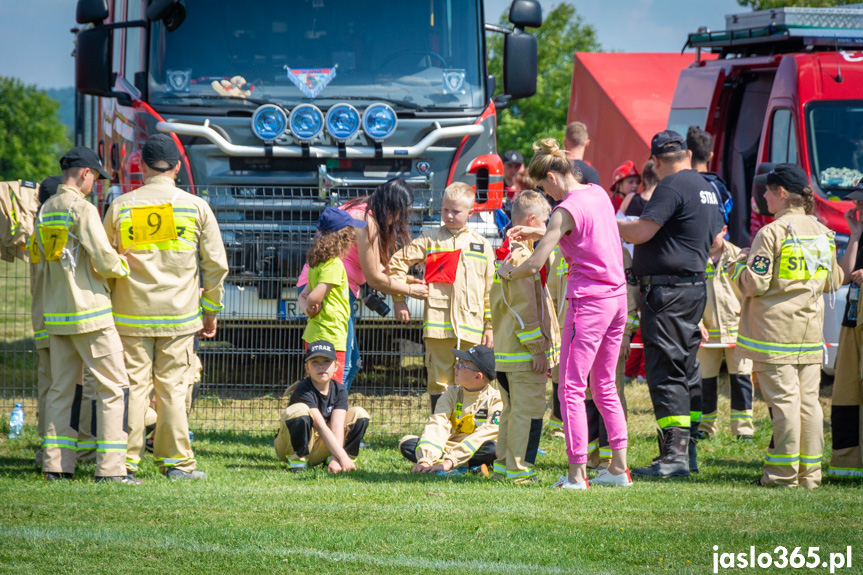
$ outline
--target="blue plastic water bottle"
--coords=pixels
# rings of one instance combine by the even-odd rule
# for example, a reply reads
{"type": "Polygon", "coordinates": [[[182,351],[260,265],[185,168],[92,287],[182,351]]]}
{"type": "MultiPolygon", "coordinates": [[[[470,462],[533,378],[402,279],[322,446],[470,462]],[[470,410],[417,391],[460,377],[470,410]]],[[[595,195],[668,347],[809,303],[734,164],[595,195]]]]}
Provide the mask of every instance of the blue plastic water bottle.
{"type": "Polygon", "coordinates": [[[10,418],[10,425],[9,438],[11,439],[20,437],[23,428],[25,416],[22,405],[21,403],[16,403],[10,418]]]}

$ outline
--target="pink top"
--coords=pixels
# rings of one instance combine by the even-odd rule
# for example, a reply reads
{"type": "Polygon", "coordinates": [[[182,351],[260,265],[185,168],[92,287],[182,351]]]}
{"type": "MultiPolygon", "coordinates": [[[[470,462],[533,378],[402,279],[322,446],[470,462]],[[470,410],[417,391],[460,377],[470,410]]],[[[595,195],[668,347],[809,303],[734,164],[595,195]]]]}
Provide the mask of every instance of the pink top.
{"type": "Polygon", "coordinates": [[[606,191],[598,185],[590,184],[589,188],[571,191],[555,209],[563,209],[570,214],[574,222],[574,229],[560,239],[559,244],[563,256],[569,267],[566,298],[596,297],[602,298],[615,296],[626,293],[621,241],[612,203],[606,191]]]}
{"type": "MultiPolygon", "coordinates": [[[[347,273],[349,288],[356,298],[359,296],[359,287],[367,282],[362,269],[358,255],[358,250],[356,242],[354,242],[347,253],[342,259],[345,268],[347,273]]],[[[367,204],[361,203],[346,208],[342,205],[338,209],[346,210],[348,214],[357,219],[365,220],[366,208],[367,204]]],[[[297,282],[300,286],[308,284],[308,274],[309,268],[307,262],[303,267],[297,282]]]]}

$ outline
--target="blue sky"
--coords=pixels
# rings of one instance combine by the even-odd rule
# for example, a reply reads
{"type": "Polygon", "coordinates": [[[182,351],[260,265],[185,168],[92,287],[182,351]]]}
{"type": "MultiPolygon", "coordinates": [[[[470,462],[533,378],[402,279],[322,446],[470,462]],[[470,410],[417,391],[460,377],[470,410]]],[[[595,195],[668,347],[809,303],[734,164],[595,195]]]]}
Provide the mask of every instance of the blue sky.
{"type": "MultiPolygon", "coordinates": [[[[688,33],[703,25],[715,30],[724,28],[724,15],[744,11],[735,0],[578,0],[573,2],[585,22],[594,26],[604,49],[628,52],[675,52],[681,49],[688,33]]],[[[74,26],[75,0],[0,0],[3,15],[0,24],[0,75],[20,78],[26,83],[48,88],[72,86],[74,81],[73,62],[71,56],[73,36],[68,31],[74,26]]],[[[496,23],[498,15],[508,8],[511,0],[485,0],[487,21],[496,23]]],[[[558,2],[542,1],[543,8],[546,13],[558,2]]]]}

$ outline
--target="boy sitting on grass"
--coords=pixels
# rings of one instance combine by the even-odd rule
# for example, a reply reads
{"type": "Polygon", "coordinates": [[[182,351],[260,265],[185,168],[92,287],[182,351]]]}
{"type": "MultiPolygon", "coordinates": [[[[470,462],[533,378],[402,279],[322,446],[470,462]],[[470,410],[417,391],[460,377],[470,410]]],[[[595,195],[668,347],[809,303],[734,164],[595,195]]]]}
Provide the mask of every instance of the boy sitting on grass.
{"type": "Polygon", "coordinates": [[[502,407],[500,392],[489,384],[496,376],[493,351],[484,345],[478,345],[466,350],[451,349],[455,359],[455,384],[447,387],[437,403],[435,411],[421,436],[407,435],[400,440],[399,449],[403,457],[417,464],[411,469],[411,473],[458,472],[477,467],[484,475],[488,476],[488,468],[495,460],[496,441],[498,433],[498,420],[502,407]]]}
{"type": "Polygon", "coordinates": [[[321,340],[309,343],[304,360],[307,377],[299,382],[291,395],[288,406],[281,415],[279,431],[273,443],[278,457],[287,462],[291,470],[300,470],[323,463],[329,456],[328,470],[333,473],[348,472],[357,469],[354,461],[358,456],[360,444],[369,425],[369,415],[363,408],[355,406],[348,409],[348,393],[344,386],[333,378],[338,366],[336,359],[336,350],[332,343],[321,340]]]}

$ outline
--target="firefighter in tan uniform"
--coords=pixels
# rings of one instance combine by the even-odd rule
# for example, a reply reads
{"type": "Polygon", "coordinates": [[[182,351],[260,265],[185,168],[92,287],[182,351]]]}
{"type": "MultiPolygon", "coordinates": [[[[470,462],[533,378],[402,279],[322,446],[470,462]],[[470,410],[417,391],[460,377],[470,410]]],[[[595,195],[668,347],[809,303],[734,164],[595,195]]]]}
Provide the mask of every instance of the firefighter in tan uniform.
{"type": "Polygon", "coordinates": [[[824,442],[822,409],[819,402],[820,374],[823,350],[823,292],[836,290],[842,283],[843,273],[836,261],[833,233],[810,215],[814,204],[807,176],[798,165],[778,163],[770,173],[756,177],[756,183],[767,185],[765,199],[776,220],[758,230],[744,268],[731,261],[725,267],[744,295],[737,345],[740,355],[753,361],[753,370],[771,414],[773,433],[759,485],[770,486],[817,488],[821,481],[821,462],[824,442]]]}
{"type": "MultiPolygon", "coordinates": [[[[42,292],[43,272],[44,265],[36,241],[36,236],[32,235],[28,244],[31,267],[30,280],[31,286],[31,316],[38,362],[37,373],[37,411],[38,415],[37,430],[40,440],[44,441],[46,418],[46,396],[52,382],[50,356],[49,336],[45,326],[42,292]]],[[[91,462],[96,460],[96,445],[95,430],[96,420],[93,416],[96,399],[95,391],[97,384],[89,369],[84,369],[84,381],[77,384],[75,392],[75,400],[72,407],[72,415],[77,414],[77,419],[72,421],[72,427],[78,430],[76,453],[76,461],[91,462]]],[[[39,187],[39,203],[43,204],[56,193],[58,187],[64,179],[60,176],[51,176],[43,180],[39,187]]],[[[43,460],[43,450],[41,445],[35,456],[36,463],[41,469],[43,460]]]]}
{"type": "Polygon", "coordinates": [[[863,479],[863,450],[860,445],[863,432],[861,425],[861,408],[863,404],[863,327],[863,314],[861,310],[860,285],[863,281],[863,250],[860,245],[863,234],[863,185],[858,185],[858,189],[843,198],[854,202],[854,207],[847,212],[845,216],[850,228],[849,241],[840,264],[845,274],[845,283],[849,285],[837,352],[831,407],[832,455],[827,473],[830,477],[863,479]]]}
{"type": "MultiPolygon", "coordinates": [[[[640,296],[640,291],[632,271],[632,258],[625,246],[622,250],[624,268],[627,280],[627,318],[624,329],[620,353],[616,367],[615,384],[625,417],[627,413],[627,408],[624,385],[626,360],[630,350],[632,337],[638,332],[640,325],[638,303],[640,296]]],[[[588,458],[587,467],[591,469],[607,469],[611,463],[612,453],[606,427],[601,414],[592,398],[591,387],[587,386],[585,393],[585,407],[588,423],[588,458]]]]}
{"type": "MultiPolygon", "coordinates": [[[[425,278],[430,292],[424,307],[423,338],[426,349],[426,364],[428,375],[428,388],[433,414],[437,400],[452,381],[454,362],[451,348],[465,350],[476,344],[492,347],[493,343],[489,302],[489,293],[494,275],[494,257],[491,246],[484,237],[467,228],[467,221],[474,203],[474,191],[465,183],[454,183],[446,188],[442,203],[442,226],[428,234],[422,235],[394,254],[389,263],[389,272],[392,277],[405,282],[410,266],[425,263],[425,278]]],[[[410,315],[403,296],[393,296],[395,317],[403,322],[409,321],[410,315]]]]}
{"type": "Polygon", "coordinates": [[[479,345],[466,351],[454,349],[450,352],[457,358],[454,384],[447,387],[437,404],[436,409],[420,437],[409,435],[402,438],[399,444],[399,451],[407,459],[417,464],[411,470],[415,473],[459,473],[472,469],[479,469],[485,476],[495,459],[496,442],[499,431],[499,419],[503,406],[500,392],[490,384],[496,378],[494,352],[485,346],[479,345]]]}
{"type": "MultiPolygon", "coordinates": [[[[518,280],[503,280],[495,276],[491,294],[492,316],[495,338],[495,363],[503,405],[494,471],[496,477],[511,479],[517,482],[525,482],[537,479],[534,465],[538,450],[546,404],[546,389],[549,367],[557,364],[560,335],[556,314],[546,287],[547,272],[544,268],[539,274],[518,280]]],[[[542,227],[548,219],[550,207],[546,199],[537,192],[523,192],[512,205],[512,221],[515,226],[542,227]]],[[[519,266],[533,253],[533,241],[517,242],[510,239],[510,254],[498,253],[502,261],[519,266]]]]}
{"type": "Polygon", "coordinates": [[[223,282],[228,272],[226,253],[215,217],[207,202],[175,187],[174,179],[180,167],[179,151],[170,136],[158,134],[149,138],[142,149],[141,164],[145,185],[116,199],[104,217],[105,230],[116,249],[128,257],[131,273],[127,279],[117,281],[113,292],[114,318],[123,341],[126,364],[131,384],[129,416],[129,448],[125,466],[130,473],[137,471],[145,441],[145,421],[151,390],[155,391],[159,421],[154,437],[154,459],[162,473],[173,479],[204,479],[205,474],[196,470],[196,461],[190,445],[186,404],[187,390],[194,359],[194,338],[197,331],[204,337],[214,337],[216,330],[216,315],[222,308],[223,282]]]}
{"type": "MultiPolygon", "coordinates": [[[[698,352],[702,381],[703,412],[698,430],[707,437],[717,433],[718,387],[718,378],[724,357],[729,375],[731,402],[730,423],[732,434],[739,439],[751,440],[754,433],[752,406],[753,386],[751,377],[752,361],[744,358],[736,347],[724,348],[701,347],[698,352]]],[[[727,224],[717,235],[711,248],[705,274],[707,296],[705,310],[700,324],[703,342],[709,344],[735,344],[737,340],[742,294],[726,269],[730,261],[736,262],[735,269],[746,265],[739,261],[741,249],[723,238],[727,230],[727,224]]]]}
{"type": "Polygon", "coordinates": [[[120,338],[114,326],[107,278],[122,278],[130,274],[126,261],[113,250],[102,228],[96,208],[86,200],[98,172],[103,178],[109,178],[95,153],[85,147],[75,147],[62,158],[63,181],[56,194],[44,204],[37,218],[36,243],[33,253],[43,262],[42,297],[46,330],[49,335],[52,382],[46,395],[43,464],[46,480],[70,478],[75,469],[79,433],[72,425],[76,393],[86,367],[98,383],[97,450],[96,481],[108,480],[126,483],[140,483],[126,475],[125,464],[127,437],[124,420],[128,388],[120,338]]]}

